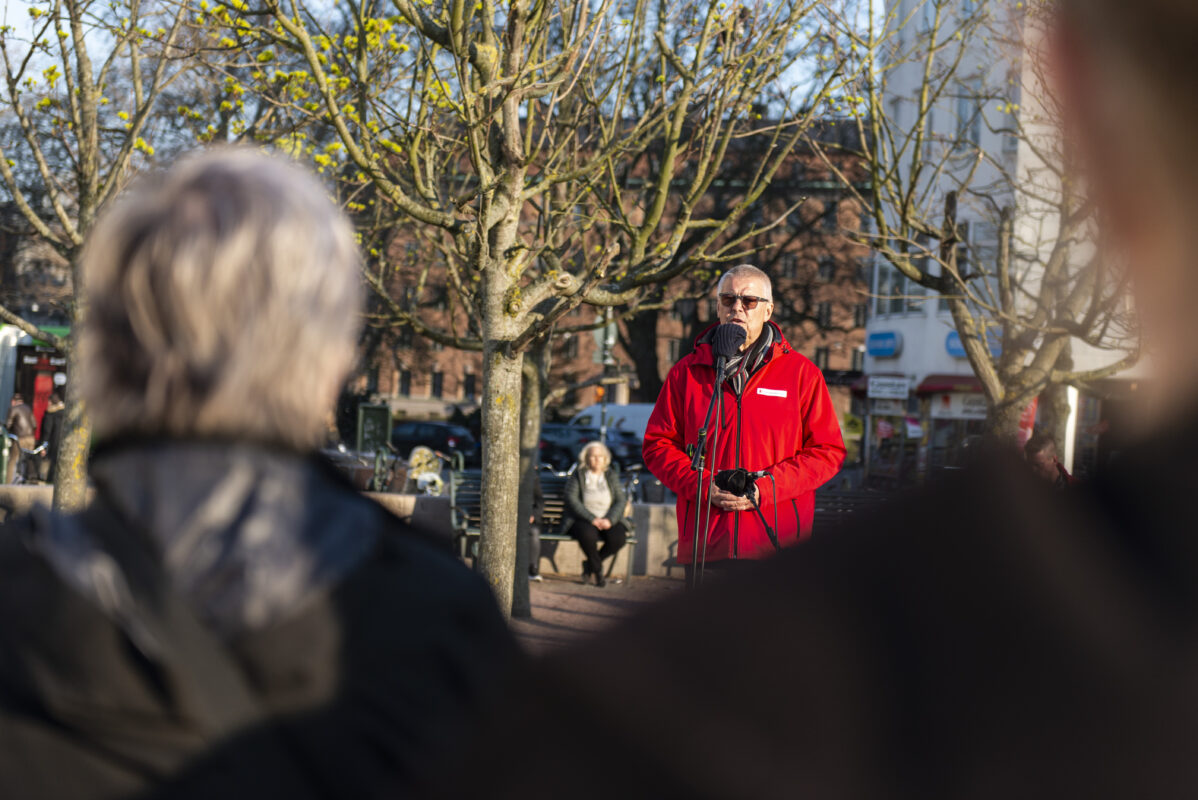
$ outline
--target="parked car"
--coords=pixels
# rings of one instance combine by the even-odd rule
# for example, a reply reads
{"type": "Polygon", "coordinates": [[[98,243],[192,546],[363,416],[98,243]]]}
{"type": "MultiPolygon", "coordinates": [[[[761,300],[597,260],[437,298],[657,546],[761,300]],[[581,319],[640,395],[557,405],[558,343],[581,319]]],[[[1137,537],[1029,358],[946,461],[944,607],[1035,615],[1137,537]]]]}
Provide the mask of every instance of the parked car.
{"type": "Polygon", "coordinates": [[[481,462],[481,448],[478,442],[465,427],[448,423],[427,421],[406,421],[398,423],[392,430],[390,443],[405,459],[414,447],[422,445],[447,454],[455,451],[462,453],[466,466],[478,466],[481,462]]]}
{"type": "Polygon", "coordinates": [[[612,451],[614,460],[624,469],[638,465],[643,466],[642,453],[642,440],[635,431],[626,430],[622,428],[613,428],[608,430],[608,446],[612,451]]]}
{"type": "Polygon", "coordinates": [[[577,462],[578,455],[583,445],[599,439],[600,433],[598,428],[555,423],[545,423],[542,427],[539,446],[541,462],[560,472],[566,471],[577,462]]]}
{"type": "MultiPolygon", "coordinates": [[[[540,444],[541,462],[549,465],[558,471],[566,471],[577,462],[578,456],[583,446],[592,441],[597,441],[601,439],[600,428],[570,424],[546,423],[542,427],[540,444]]],[[[611,427],[608,431],[607,443],[616,464],[623,469],[641,462],[641,441],[633,432],[611,427]]]]}

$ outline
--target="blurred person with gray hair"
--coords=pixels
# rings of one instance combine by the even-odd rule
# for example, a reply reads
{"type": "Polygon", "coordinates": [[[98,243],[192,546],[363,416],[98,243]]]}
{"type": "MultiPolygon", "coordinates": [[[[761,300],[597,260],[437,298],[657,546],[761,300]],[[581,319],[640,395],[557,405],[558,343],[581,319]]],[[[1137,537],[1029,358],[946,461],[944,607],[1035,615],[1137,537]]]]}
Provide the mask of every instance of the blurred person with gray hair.
{"type": "Polygon", "coordinates": [[[79,384],[98,442],[90,468],[96,498],[78,515],[36,513],[0,528],[0,794],[7,797],[224,796],[365,797],[416,792],[514,653],[507,631],[486,586],[437,544],[360,495],[313,451],[323,436],[324,418],[354,360],[363,298],[357,250],[351,228],[314,178],[284,161],[232,148],[191,157],[136,186],[101,218],[85,246],[81,266],[88,307],[78,340],[79,384]]]}
{"type": "MultiPolygon", "coordinates": [[[[1198,796],[1198,483],[1198,234],[1197,71],[1198,5],[1191,0],[1062,0],[1042,6],[1054,15],[1046,42],[1054,67],[1052,90],[1065,107],[1066,150],[1077,159],[1074,177],[1100,210],[1101,253],[1129,279],[1153,363],[1155,403],[1137,408],[1145,429],[1112,466],[1086,484],[1059,491],[1027,470],[1013,447],[992,453],[965,470],[858,518],[834,537],[818,537],[747,572],[665,605],[523,674],[493,724],[546,767],[531,776],[504,748],[477,747],[472,775],[486,777],[456,789],[461,796],[483,787],[491,796],[554,797],[550,789],[572,779],[570,798],[649,797],[758,798],[1187,798],[1198,796]],[[576,732],[565,738],[546,723],[568,706],[576,732]],[[586,768],[595,751],[604,753],[603,771],[586,768]]],[[[489,725],[477,741],[496,741],[489,725]]]]}

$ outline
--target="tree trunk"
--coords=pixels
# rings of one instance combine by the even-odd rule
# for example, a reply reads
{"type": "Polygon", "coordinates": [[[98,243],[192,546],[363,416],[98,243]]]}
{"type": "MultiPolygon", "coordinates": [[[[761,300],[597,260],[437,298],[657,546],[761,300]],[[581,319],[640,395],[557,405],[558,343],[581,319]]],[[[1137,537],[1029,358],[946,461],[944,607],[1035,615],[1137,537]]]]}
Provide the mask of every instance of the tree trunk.
{"type": "Polygon", "coordinates": [[[1042,423],[1038,428],[1038,432],[1042,431],[1051,435],[1056,445],[1058,453],[1063,460],[1066,452],[1066,435],[1071,408],[1068,399],[1068,386],[1063,384],[1050,383],[1040,396],[1040,412],[1042,423]]]}
{"type": "Polygon", "coordinates": [[[1016,445],[1021,415],[1026,405],[1007,401],[991,404],[989,409],[985,427],[986,437],[1003,445],[1016,445]]]}
{"type": "MultiPolygon", "coordinates": [[[[1059,455],[1063,460],[1066,452],[1066,436],[1071,408],[1068,398],[1068,385],[1059,383],[1050,382],[1041,393],[1041,406],[1042,430],[1052,435],[1059,455]]],[[[1070,372],[1074,369],[1071,342],[1057,359],[1056,370],[1070,372]]]]}
{"type": "Polygon", "coordinates": [[[515,571],[519,482],[519,423],[522,367],[523,357],[506,354],[506,341],[489,338],[484,347],[484,364],[482,418],[482,497],[479,559],[480,571],[491,587],[501,611],[506,617],[512,612],[513,582],[515,571]]]}
{"type": "Polygon", "coordinates": [[[546,347],[546,340],[538,340],[524,354],[522,370],[522,388],[520,430],[520,446],[518,531],[515,564],[512,616],[516,618],[528,618],[532,616],[529,581],[530,553],[530,520],[533,514],[533,488],[539,461],[538,454],[541,424],[541,401],[540,360],[546,347]]]}
{"type": "MultiPolygon", "coordinates": [[[[69,381],[66,390],[66,404],[64,425],[56,464],[52,506],[56,510],[68,512],[80,510],[85,506],[87,497],[87,463],[90,446],[90,427],[82,401],[78,394],[76,381],[69,381]]],[[[78,375],[75,353],[77,348],[72,347],[68,356],[71,375],[78,375]]],[[[72,325],[78,327],[78,313],[72,325]]]]}

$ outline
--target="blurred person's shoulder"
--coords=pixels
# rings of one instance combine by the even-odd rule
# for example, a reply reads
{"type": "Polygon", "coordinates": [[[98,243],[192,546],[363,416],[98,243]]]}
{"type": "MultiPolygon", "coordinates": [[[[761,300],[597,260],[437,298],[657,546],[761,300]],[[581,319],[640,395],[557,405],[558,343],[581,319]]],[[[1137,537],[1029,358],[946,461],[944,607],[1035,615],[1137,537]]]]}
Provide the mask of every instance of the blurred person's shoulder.
{"type": "MultiPolygon", "coordinates": [[[[622,733],[604,744],[615,767],[608,790],[634,781],[663,796],[791,796],[803,786],[837,796],[891,796],[895,785],[930,788],[952,778],[965,797],[971,781],[1001,781],[1008,789],[1040,785],[1043,795],[1132,790],[1142,778],[1134,767],[1173,742],[1191,740],[1198,726],[1177,701],[1198,683],[1159,659],[1190,641],[1198,608],[1198,543],[1193,535],[1194,503],[1182,490],[1198,471],[1193,464],[1168,491],[1147,491],[1167,465],[1135,470],[1130,457],[1117,478],[1061,493],[1038,481],[1015,456],[992,454],[952,477],[877,506],[838,531],[825,533],[747,572],[641,614],[610,634],[546,660],[527,680],[541,708],[570,707],[575,726],[622,733]],[[584,685],[604,675],[610,694],[600,702],[582,702],[584,685]],[[1154,523],[1140,511],[1150,507],[1166,508],[1154,523]]],[[[540,780],[568,779],[570,756],[555,750],[545,760],[562,759],[562,775],[539,775],[540,780]]],[[[529,708],[528,727],[541,724],[529,708]]]]}

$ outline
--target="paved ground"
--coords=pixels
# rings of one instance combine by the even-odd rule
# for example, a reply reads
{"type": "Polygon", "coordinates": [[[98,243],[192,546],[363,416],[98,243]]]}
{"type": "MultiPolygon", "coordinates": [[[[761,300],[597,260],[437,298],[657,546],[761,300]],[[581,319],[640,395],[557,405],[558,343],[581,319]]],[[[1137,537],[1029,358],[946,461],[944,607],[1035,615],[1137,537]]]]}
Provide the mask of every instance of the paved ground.
{"type": "Polygon", "coordinates": [[[630,585],[615,585],[610,583],[604,588],[581,584],[578,578],[546,575],[543,582],[531,584],[532,619],[516,619],[511,622],[516,636],[531,653],[550,652],[583,637],[604,629],[637,612],[657,600],[683,591],[683,581],[679,579],[635,577],[630,585]]]}

